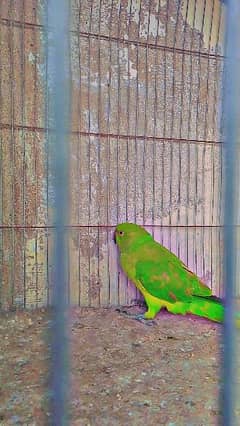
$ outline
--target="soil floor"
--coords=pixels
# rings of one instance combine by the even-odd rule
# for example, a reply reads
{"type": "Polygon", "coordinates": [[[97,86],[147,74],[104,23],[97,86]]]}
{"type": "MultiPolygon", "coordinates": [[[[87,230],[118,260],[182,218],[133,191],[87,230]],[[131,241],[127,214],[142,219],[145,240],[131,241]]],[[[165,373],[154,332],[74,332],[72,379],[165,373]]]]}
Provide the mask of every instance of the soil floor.
{"type": "MultiPolygon", "coordinates": [[[[113,309],[71,308],[68,317],[70,352],[69,419],[69,425],[91,426],[136,425],[199,426],[220,425],[221,413],[219,407],[220,374],[221,338],[222,325],[189,315],[184,317],[162,311],[157,317],[154,325],[149,326],[133,319],[113,309]]],[[[47,337],[51,326],[50,313],[45,308],[32,312],[13,312],[0,315],[0,425],[51,425],[48,400],[49,392],[47,387],[50,353],[47,337]]],[[[127,312],[139,312],[140,307],[127,308],[127,312]]]]}

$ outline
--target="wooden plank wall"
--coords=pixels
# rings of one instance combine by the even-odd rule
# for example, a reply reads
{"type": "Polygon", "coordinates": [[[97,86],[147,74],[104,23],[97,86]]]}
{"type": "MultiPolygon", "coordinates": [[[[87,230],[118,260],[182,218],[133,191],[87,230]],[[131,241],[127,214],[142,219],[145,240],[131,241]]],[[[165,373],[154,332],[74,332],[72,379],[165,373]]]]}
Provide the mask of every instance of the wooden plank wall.
{"type": "MultiPolygon", "coordinates": [[[[223,63],[224,6],[220,0],[71,0],[71,27],[69,45],[71,60],[71,133],[69,141],[70,165],[69,227],[66,231],[68,250],[69,301],[82,306],[105,306],[129,303],[138,296],[134,287],[128,282],[119,269],[116,248],[113,242],[113,228],[118,222],[131,221],[145,225],[155,238],[180,256],[218,295],[222,295],[222,147],[220,130],[223,63]]],[[[40,0],[6,1],[0,7],[0,91],[1,171],[0,192],[2,201],[0,238],[2,282],[0,292],[2,308],[43,306],[51,300],[51,247],[54,230],[51,218],[53,201],[51,166],[48,142],[48,130],[51,126],[48,114],[48,106],[51,101],[51,86],[45,84],[49,65],[45,56],[45,41],[43,29],[44,2],[40,0]]]]}

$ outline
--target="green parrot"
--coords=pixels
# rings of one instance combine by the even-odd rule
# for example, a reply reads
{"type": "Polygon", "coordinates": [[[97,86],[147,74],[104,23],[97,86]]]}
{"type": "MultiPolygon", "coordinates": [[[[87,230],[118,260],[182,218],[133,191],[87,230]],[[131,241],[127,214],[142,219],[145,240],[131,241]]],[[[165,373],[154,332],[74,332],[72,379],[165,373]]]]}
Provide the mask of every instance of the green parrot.
{"type": "Polygon", "coordinates": [[[150,234],[141,226],[131,223],[124,223],[117,225],[115,230],[114,239],[120,251],[120,263],[123,270],[127,276],[136,286],[144,298],[148,309],[144,315],[136,315],[136,319],[150,320],[154,319],[163,306],[170,312],[176,314],[185,314],[189,313],[210,319],[217,322],[222,322],[224,317],[224,307],[220,299],[212,295],[211,289],[206,285],[193,273],[188,268],[181,260],[166,248],[156,242],[150,234]]]}

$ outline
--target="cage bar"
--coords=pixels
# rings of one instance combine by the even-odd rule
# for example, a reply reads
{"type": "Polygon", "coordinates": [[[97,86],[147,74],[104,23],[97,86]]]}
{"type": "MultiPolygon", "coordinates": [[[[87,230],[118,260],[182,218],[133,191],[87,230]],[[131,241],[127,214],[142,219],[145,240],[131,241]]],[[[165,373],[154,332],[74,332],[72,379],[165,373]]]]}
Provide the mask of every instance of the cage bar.
{"type": "Polygon", "coordinates": [[[50,149],[50,156],[52,176],[52,185],[54,197],[53,204],[53,218],[55,227],[53,239],[53,255],[54,263],[51,305],[53,309],[52,318],[51,343],[51,392],[52,415],[51,423],[55,425],[67,425],[67,420],[68,362],[68,347],[66,317],[66,311],[68,299],[69,266],[65,230],[65,226],[68,221],[68,174],[69,121],[70,89],[69,81],[70,59],[69,46],[69,6],[67,1],[63,0],[59,2],[52,0],[47,4],[47,19],[46,26],[47,48],[46,53],[49,66],[47,77],[48,85],[46,89],[51,95],[51,103],[49,107],[50,119],[54,130],[50,135],[48,145],[50,149]]]}
{"type": "Polygon", "coordinates": [[[239,25],[240,15],[240,5],[238,0],[230,0],[227,7],[226,32],[226,55],[224,89],[224,107],[223,124],[225,140],[224,151],[224,170],[225,174],[224,203],[224,272],[225,294],[225,314],[223,340],[224,344],[223,371],[223,424],[228,426],[234,426],[238,424],[238,417],[240,406],[239,400],[240,392],[239,357],[239,330],[236,329],[235,322],[237,310],[236,301],[236,288],[239,284],[239,270],[237,258],[239,250],[238,231],[236,226],[239,222],[239,125],[240,103],[240,62],[239,49],[240,29],[239,25]]]}

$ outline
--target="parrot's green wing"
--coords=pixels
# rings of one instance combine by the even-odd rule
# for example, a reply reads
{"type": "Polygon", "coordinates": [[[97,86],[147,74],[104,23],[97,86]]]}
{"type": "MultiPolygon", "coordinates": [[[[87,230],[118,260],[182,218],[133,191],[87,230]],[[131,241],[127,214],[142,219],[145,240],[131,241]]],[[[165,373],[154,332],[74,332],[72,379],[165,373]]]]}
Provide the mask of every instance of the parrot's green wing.
{"type": "Polygon", "coordinates": [[[148,293],[158,298],[166,301],[172,303],[179,301],[185,302],[192,300],[192,296],[211,296],[211,290],[206,285],[202,283],[196,275],[189,271],[185,265],[174,255],[167,250],[166,249],[165,258],[161,256],[159,261],[151,260],[142,260],[136,263],[136,277],[141,283],[148,293]]]}
{"type": "Polygon", "coordinates": [[[144,315],[144,319],[153,319],[161,309],[163,307],[175,314],[184,314],[189,313],[207,318],[217,322],[222,322],[224,315],[224,307],[222,301],[213,296],[211,290],[193,273],[188,268],[176,255],[160,244],[156,242],[148,232],[142,227],[138,225],[129,223],[117,224],[114,237],[120,251],[120,263],[123,270],[131,281],[134,283],[144,297],[148,308],[144,315]]]}

